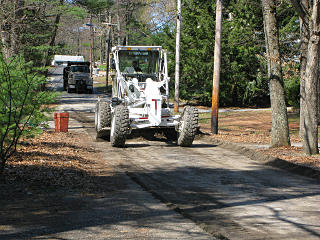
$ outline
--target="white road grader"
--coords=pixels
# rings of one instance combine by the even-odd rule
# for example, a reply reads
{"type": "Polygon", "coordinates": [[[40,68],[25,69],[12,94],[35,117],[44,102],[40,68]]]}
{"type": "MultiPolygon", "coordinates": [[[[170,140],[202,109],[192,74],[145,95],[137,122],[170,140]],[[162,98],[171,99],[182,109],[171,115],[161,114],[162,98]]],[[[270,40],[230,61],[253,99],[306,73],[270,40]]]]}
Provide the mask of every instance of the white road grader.
{"type": "Polygon", "coordinates": [[[110,142],[113,147],[124,147],[126,139],[132,130],[137,131],[141,131],[147,129],[161,132],[171,141],[176,141],[179,146],[187,147],[191,146],[196,134],[198,126],[198,111],[195,107],[185,106],[181,115],[173,115],[173,110],[169,101],[169,82],[166,51],[159,46],[117,46],[112,48],[111,68],[116,71],[112,81],[112,99],[103,98],[99,98],[95,110],[95,126],[97,133],[97,137],[110,137],[110,142]]]}

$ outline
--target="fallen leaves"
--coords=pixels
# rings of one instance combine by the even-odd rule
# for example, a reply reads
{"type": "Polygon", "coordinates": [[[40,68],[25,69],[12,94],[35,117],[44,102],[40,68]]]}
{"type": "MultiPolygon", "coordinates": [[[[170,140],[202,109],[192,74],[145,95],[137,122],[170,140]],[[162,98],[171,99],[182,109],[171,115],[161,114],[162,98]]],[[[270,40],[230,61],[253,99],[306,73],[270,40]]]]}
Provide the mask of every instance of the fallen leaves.
{"type": "Polygon", "coordinates": [[[84,189],[95,189],[100,185],[95,183],[98,181],[97,175],[99,172],[99,166],[95,160],[99,158],[99,156],[95,149],[85,144],[84,136],[73,133],[66,133],[44,132],[42,135],[34,139],[22,142],[17,152],[12,158],[8,160],[5,175],[6,181],[11,184],[19,182],[26,186],[36,188],[52,188],[61,187],[69,189],[79,188],[84,189]]]}
{"type": "MultiPolygon", "coordinates": [[[[212,135],[213,138],[226,142],[238,143],[241,144],[264,145],[268,146],[270,143],[271,115],[271,111],[263,111],[255,112],[233,112],[225,115],[221,115],[219,119],[219,133],[216,135],[212,135]]],[[[266,147],[265,149],[256,149],[265,154],[298,164],[320,170],[320,155],[312,156],[308,156],[302,153],[302,147],[286,147],[270,148],[266,147]]],[[[290,122],[289,127],[291,132],[290,137],[291,143],[301,143],[301,140],[298,135],[299,124],[297,119],[295,119],[293,113],[290,113],[293,120],[290,122]]],[[[201,131],[208,133],[210,133],[210,123],[201,124],[200,122],[201,131]]]]}

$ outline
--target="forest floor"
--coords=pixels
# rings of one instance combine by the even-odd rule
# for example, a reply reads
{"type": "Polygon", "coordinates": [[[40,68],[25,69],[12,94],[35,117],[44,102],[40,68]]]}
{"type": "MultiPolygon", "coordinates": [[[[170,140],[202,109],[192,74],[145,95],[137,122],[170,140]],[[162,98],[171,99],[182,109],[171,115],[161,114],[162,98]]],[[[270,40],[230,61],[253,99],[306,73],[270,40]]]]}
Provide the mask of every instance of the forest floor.
{"type": "MultiPolygon", "coordinates": [[[[235,143],[255,149],[258,151],[276,158],[278,158],[297,164],[320,170],[320,155],[310,156],[305,155],[302,151],[302,142],[299,136],[299,113],[294,111],[289,111],[288,115],[289,119],[289,126],[291,146],[289,147],[283,147],[269,148],[270,141],[271,119],[271,110],[251,111],[228,111],[219,113],[219,131],[217,135],[211,135],[212,138],[225,142],[235,143]]],[[[210,113],[200,113],[200,130],[205,133],[210,133],[210,122],[211,117],[210,113]]]]}

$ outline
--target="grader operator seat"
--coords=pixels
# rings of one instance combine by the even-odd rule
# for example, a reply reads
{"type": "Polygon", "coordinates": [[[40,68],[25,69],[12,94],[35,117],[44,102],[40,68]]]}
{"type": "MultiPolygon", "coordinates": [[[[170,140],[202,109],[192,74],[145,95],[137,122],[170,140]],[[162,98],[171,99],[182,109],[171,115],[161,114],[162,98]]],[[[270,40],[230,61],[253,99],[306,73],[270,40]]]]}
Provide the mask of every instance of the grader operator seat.
{"type": "Polygon", "coordinates": [[[118,51],[118,58],[119,72],[127,79],[125,80],[135,77],[141,82],[147,80],[145,79],[150,78],[155,81],[159,81],[158,76],[160,69],[160,49],[143,49],[138,49],[132,50],[124,49],[118,51]]]}

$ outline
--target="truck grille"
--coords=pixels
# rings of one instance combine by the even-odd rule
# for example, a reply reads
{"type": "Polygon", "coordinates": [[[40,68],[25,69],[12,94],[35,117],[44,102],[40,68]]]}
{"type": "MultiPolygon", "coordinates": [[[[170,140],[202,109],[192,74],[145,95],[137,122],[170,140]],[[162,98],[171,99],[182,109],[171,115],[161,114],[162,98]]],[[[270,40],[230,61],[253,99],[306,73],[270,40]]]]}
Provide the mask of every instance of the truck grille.
{"type": "Polygon", "coordinates": [[[85,85],[86,83],[86,81],[84,80],[76,80],[76,84],[79,85],[85,85]]]}

